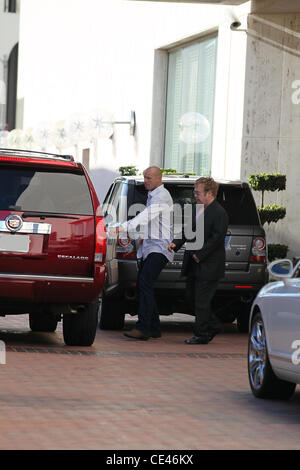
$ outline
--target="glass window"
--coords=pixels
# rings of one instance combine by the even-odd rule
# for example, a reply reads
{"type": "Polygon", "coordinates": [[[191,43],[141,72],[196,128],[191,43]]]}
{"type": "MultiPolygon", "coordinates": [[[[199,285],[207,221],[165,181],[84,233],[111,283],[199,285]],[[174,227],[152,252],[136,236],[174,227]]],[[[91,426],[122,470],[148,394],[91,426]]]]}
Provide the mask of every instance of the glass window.
{"type": "Polygon", "coordinates": [[[229,218],[229,224],[234,225],[259,225],[259,221],[257,209],[253,198],[251,192],[248,188],[244,188],[239,186],[224,185],[220,185],[218,194],[217,198],[220,204],[224,207],[228,214],[229,218]]]}
{"type": "Polygon", "coordinates": [[[141,204],[146,205],[148,195],[148,191],[146,189],[144,185],[144,183],[137,183],[134,187],[134,203],[137,204],[141,204]]]}
{"type": "Polygon", "coordinates": [[[111,196],[112,196],[114,184],[114,182],[110,187],[106,194],[106,195],[103,202],[103,207],[104,213],[106,213],[107,207],[108,203],[109,204],[111,196]]]}
{"type": "Polygon", "coordinates": [[[212,135],[215,83],[216,65],[217,37],[213,37],[169,52],[166,119],[165,140],[165,151],[164,168],[173,168],[180,172],[193,172],[197,174],[210,175],[211,161],[212,135]]]}
{"type": "MultiPolygon", "coordinates": [[[[244,188],[240,186],[230,185],[224,185],[220,184],[217,198],[218,202],[222,205],[228,214],[230,225],[259,225],[258,215],[256,206],[250,190],[248,188],[244,188]]],[[[164,185],[169,191],[173,199],[174,204],[176,203],[184,207],[184,204],[195,204],[193,192],[194,187],[191,185],[177,185],[165,183],[164,185]]]]}
{"type": "Polygon", "coordinates": [[[117,220],[119,220],[120,214],[120,206],[123,184],[119,182],[117,182],[114,189],[114,194],[111,203],[114,207],[116,211],[117,220]]]}
{"type": "Polygon", "coordinates": [[[105,220],[106,224],[114,224],[117,222],[124,222],[123,215],[124,210],[122,210],[125,202],[127,202],[127,185],[120,181],[116,181],[110,188],[105,199],[103,204],[103,208],[105,216],[105,220]]]}
{"type": "Polygon", "coordinates": [[[84,174],[76,172],[56,171],[37,169],[27,169],[23,168],[17,169],[5,168],[1,167],[0,172],[0,210],[35,211],[39,212],[68,214],[89,215],[93,215],[93,208],[89,188],[84,174]]]}

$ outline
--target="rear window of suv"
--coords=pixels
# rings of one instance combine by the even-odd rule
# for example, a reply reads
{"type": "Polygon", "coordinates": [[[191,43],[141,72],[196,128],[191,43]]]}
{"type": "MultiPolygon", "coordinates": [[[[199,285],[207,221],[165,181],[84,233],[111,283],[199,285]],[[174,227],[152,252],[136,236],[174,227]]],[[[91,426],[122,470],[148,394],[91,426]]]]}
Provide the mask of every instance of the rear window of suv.
{"type": "Polygon", "coordinates": [[[52,213],[87,215],[93,215],[93,209],[91,197],[87,181],[84,174],[77,172],[63,171],[35,168],[15,168],[0,167],[0,210],[33,211],[52,213]]]}
{"type": "MultiPolygon", "coordinates": [[[[256,207],[251,191],[247,186],[229,185],[220,184],[217,198],[219,203],[224,207],[228,214],[230,225],[258,225],[260,224],[256,207]]],[[[173,202],[179,204],[183,207],[184,204],[195,204],[195,201],[193,193],[194,186],[193,185],[170,183],[165,182],[164,184],[165,188],[169,191],[173,199],[173,202]]],[[[140,202],[147,197],[146,194],[147,192],[142,184],[137,184],[135,190],[135,202],[140,202]]]]}
{"type": "Polygon", "coordinates": [[[260,225],[258,214],[255,202],[249,187],[245,186],[244,187],[232,185],[220,185],[217,199],[227,212],[229,217],[229,225],[260,225]]]}

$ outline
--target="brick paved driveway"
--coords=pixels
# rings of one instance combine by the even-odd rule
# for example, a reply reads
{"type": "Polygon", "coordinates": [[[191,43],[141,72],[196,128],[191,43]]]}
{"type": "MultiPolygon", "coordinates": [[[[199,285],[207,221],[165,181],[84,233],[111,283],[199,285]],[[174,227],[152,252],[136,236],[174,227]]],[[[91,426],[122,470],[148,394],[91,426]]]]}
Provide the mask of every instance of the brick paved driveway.
{"type": "MultiPolygon", "coordinates": [[[[56,333],[33,333],[29,330],[27,316],[0,317],[0,339],[6,343],[6,365],[0,365],[0,449],[207,449],[300,449],[300,393],[297,389],[291,402],[265,401],[254,399],[249,390],[246,368],[247,336],[238,333],[232,325],[228,326],[223,334],[218,336],[208,345],[184,345],[183,340],[191,335],[191,317],[174,315],[163,322],[163,338],[140,343],[126,338],[120,332],[98,331],[94,346],[87,348],[68,347],[64,345],[60,325],[56,333]]],[[[126,327],[132,326],[132,320],[127,320],[126,327]]]]}

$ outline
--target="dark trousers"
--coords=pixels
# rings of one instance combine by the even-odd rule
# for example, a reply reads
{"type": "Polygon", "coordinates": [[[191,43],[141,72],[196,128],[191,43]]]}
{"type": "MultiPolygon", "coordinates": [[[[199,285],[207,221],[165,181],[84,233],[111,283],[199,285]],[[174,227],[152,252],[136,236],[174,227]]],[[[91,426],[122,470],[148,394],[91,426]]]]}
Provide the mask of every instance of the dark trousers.
{"type": "Polygon", "coordinates": [[[167,264],[168,260],[163,254],[157,253],[150,253],[146,259],[141,261],[140,264],[137,281],[137,287],[139,298],[139,303],[138,320],[135,327],[145,335],[149,335],[152,333],[160,334],[160,324],[158,308],[157,307],[154,296],[154,284],[164,266],[167,264]]]}
{"type": "Polygon", "coordinates": [[[214,314],[211,307],[211,303],[216,291],[218,284],[218,280],[214,280],[208,281],[199,279],[199,267],[196,262],[192,261],[188,274],[186,286],[186,298],[188,305],[195,316],[194,335],[206,339],[210,332],[220,328],[221,324],[214,314]]]}

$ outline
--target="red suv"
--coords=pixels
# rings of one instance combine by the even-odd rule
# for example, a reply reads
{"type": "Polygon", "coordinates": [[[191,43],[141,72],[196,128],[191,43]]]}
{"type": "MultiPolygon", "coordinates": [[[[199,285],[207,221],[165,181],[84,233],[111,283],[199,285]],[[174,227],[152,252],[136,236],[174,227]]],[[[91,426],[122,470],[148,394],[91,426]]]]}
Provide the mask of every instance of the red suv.
{"type": "Polygon", "coordinates": [[[82,164],[74,162],[73,157],[31,151],[0,149],[0,315],[19,314],[29,313],[30,328],[34,331],[55,331],[58,321],[63,320],[63,330],[64,340],[67,345],[90,346],[94,340],[98,322],[99,296],[105,283],[106,273],[105,261],[106,249],[106,239],[105,226],[101,208],[95,191],[88,175],[82,164]]]}

